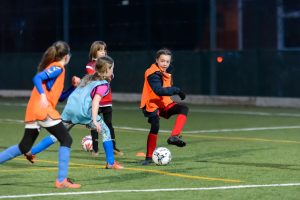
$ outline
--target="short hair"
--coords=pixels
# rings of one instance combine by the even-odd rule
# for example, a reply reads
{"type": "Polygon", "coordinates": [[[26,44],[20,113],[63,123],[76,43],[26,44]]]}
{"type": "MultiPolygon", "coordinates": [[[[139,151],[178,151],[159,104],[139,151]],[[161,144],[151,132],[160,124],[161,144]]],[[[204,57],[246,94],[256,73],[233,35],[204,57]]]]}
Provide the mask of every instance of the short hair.
{"type": "Polygon", "coordinates": [[[155,57],[155,61],[157,59],[162,55],[170,55],[172,59],[172,54],[171,50],[170,50],[166,48],[163,48],[157,51],[155,57]]]}

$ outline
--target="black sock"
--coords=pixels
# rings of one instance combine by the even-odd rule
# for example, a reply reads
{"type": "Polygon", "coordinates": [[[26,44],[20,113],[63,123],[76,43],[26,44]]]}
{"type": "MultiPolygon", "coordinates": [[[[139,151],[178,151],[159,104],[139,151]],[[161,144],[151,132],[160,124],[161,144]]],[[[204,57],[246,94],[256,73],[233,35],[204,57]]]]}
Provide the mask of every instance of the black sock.
{"type": "Polygon", "coordinates": [[[97,131],[93,130],[91,130],[92,142],[93,146],[93,150],[94,152],[98,152],[98,141],[99,135],[97,131]]]}

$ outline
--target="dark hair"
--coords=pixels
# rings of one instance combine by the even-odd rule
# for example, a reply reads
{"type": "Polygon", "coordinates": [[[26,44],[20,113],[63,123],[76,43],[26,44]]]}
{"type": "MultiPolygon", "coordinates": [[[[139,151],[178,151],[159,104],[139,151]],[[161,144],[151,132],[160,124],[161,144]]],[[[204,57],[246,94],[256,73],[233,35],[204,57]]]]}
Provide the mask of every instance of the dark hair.
{"type": "Polygon", "coordinates": [[[155,57],[155,61],[157,59],[162,55],[170,55],[172,59],[172,54],[171,50],[170,50],[166,48],[163,48],[157,51],[155,57]]]}
{"type": "Polygon", "coordinates": [[[91,46],[90,49],[89,55],[89,59],[92,60],[94,58],[96,58],[97,52],[97,51],[102,50],[107,51],[107,46],[105,42],[103,41],[94,41],[91,46]]]}
{"type": "Polygon", "coordinates": [[[42,58],[38,66],[38,72],[40,72],[44,70],[49,64],[56,61],[60,61],[64,56],[70,53],[70,48],[68,44],[66,42],[62,41],[58,41],[54,43],[44,52],[44,53],[42,58]]]}

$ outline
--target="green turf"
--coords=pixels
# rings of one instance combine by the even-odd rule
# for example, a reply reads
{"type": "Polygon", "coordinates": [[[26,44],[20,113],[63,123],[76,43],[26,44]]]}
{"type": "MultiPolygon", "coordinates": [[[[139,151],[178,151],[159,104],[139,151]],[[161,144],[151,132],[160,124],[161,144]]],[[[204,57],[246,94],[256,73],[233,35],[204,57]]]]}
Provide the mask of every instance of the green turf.
{"type": "MultiPolygon", "coordinates": [[[[300,125],[300,109],[209,106],[202,106],[190,105],[190,110],[183,136],[188,145],[182,148],[167,145],[166,141],[170,133],[164,132],[159,134],[158,146],[165,146],[171,150],[173,158],[170,164],[166,166],[142,166],[138,163],[143,159],[134,155],[138,152],[145,152],[146,141],[149,125],[138,108],[138,103],[114,103],[113,121],[117,138],[118,147],[126,154],[122,157],[115,158],[125,166],[125,170],[105,170],[103,149],[100,145],[100,155],[97,159],[81,149],[80,142],[82,137],[90,133],[84,126],[76,126],[71,132],[73,139],[69,176],[77,182],[83,185],[81,189],[75,190],[59,190],[54,188],[54,183],[57,173],[57,155],[58,143],[39,155],[37,162],[33,165],[29,163],[22,157],[12,160],[0,166],[0,200],[4,196],[34,194],[43,194],[68,192],[105,191],[112,190],[111,193],[106,193],[57,196],[31,197],[27,199],[110,199],[189,199],[220,199],[224,200],[257,199],[269,200],[280,199],[300,199],[300,186],[273,187],[233,188],[221,189],[220,187],[279,184],[300,183],[300,128],[287,128],[300,125]],[[257,128],[260,127],[269,127],[269,129],[261,130],[244,131],[243,128],[257,128]],[[155,189],[166,189],[187,188],[186,190],[170,191],[159,191],[155,189]],[[190,188],[203,188],[191,192],[190,188]],[[137,130],[133,128],[141,128],[146,130],[137,130]],[[219,132],[225,128],[227,132],[219,132]],[[153,189],[153,191],[144,191],[148,189],[153,189]],[[133,189],[137,192],[128,192],[133,189]],[[271,127],[275,127],[272,131],[271,127]]],[[[25,109],[26,100],[6,99],[0,99],[0,151],[19,142],[23,134],[24,126],[19,120],[23,120],[25,109]]],[[[166,131],[171,130],[174,122],[174,117],[169,120],[161,119],[161,130],[166,131]]],[[[38,140],[48,133],[43,129],[38,140]]],[[[61,111],[63,105],[58,107],[61,111]]]]}

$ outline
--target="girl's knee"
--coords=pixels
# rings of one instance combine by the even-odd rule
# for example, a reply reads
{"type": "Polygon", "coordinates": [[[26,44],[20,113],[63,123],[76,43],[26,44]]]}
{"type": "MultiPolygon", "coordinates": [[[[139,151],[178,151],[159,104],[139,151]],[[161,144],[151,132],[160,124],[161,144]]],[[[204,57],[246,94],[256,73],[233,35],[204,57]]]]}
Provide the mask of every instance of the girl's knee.
{"type": "Polygon", "coordinates": [[[181,110],[181,114],[187,115],[189,111],[189,109],[186,105],[182,105],[181,110]]]}
{"type": "Polygon", "coordinates": [[[107,141],[111,140],[111,135],[110,130],[106,127],[107,128],[103,128],[102,133],[102,135],[103,141],[107,141]]]}
{"type": "Polygon", "coordinates": [[[64,134],[61,138],[59,142],[60,142],[61,146],[65,146],[70,148],[72,144],[73,140],[71,136],[69,135],[71,134],[64,134]]]}

